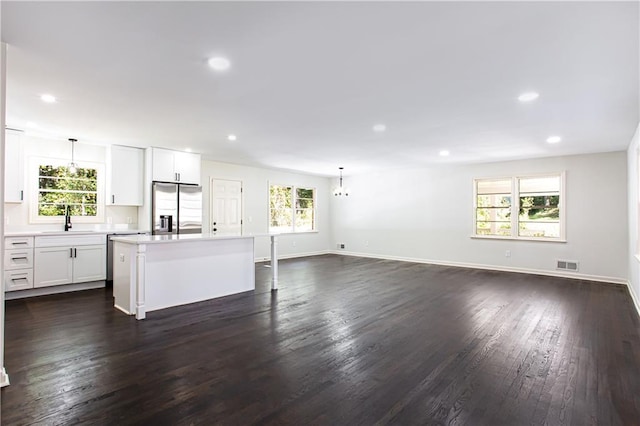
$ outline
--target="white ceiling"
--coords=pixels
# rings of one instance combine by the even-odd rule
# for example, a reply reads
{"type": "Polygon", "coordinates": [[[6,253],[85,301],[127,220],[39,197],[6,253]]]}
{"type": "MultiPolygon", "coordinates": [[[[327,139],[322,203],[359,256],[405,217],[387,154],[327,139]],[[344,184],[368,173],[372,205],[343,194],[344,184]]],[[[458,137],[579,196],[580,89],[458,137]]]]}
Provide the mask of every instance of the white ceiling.
{"type": "Polygon", "coordinates": [[[28,122],[36,123],[38,132],[93,143],[190,148],[212,160],[293,170],[322,175],[337,175],[338,166],[345,166],[345,174],[400,167],[420,167],[441,163],[463,163],[622,150],[627,148],[639,118],[639,14],[637,2],[486,2],[407,2],[300,3],[286,2],[2,2],[2,40],[8,43],[7,125],[25,128],[28,122]],[[206,65],[212,55],[224,55],[233,63],[229,71],[218,75],[206,65]],[[530,89],[540,93],[540,99],[526,105],[517,101],[517,95],[530,89]],[[39,101],[40,94],[53,93],[59,101],[52,105],[39,101]],[[386,123],[387,131],[379,135],[371,130],[375,123],[386,123]],[[546,137],[557,134],[564,138],[560,144],[546,144],[546,137]],[[228,133],[238,134],[236,143],[225,140],[228,133]],[[452,153],[444,159],[437,154],[444,148],[452,153]]]}

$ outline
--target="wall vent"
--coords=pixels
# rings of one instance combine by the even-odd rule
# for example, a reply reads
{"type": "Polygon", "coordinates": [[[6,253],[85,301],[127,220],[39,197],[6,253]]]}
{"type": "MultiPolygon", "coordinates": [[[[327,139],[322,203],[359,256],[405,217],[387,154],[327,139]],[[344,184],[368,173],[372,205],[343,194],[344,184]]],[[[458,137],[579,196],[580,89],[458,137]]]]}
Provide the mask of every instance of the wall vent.
{"type": "Polygon", "coordinates": [[[556,269],[560,270],[564,270],[572,272],[577,272],[579,269],[579,264],[577,261],[561,260],[557,260],[557,262],[556,269]]]}

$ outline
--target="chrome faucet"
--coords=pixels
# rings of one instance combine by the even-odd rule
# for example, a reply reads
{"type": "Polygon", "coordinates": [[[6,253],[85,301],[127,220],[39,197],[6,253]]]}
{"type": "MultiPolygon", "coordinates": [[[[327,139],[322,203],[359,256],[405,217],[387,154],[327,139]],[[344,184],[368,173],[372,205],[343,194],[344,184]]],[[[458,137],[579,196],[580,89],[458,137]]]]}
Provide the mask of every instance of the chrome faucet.
{"type": "Polygon", "coordinates": [[[68,204],[65,209],[65,225],[64,229],[65,231],[69,231],[72,227],[70,211],[68,204]]]}

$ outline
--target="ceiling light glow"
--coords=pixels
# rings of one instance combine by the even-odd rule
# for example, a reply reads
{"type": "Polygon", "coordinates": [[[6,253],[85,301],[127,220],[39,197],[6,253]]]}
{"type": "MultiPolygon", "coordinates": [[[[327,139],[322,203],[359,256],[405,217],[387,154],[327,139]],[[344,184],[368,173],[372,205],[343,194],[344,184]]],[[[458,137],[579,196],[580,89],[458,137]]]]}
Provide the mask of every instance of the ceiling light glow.
{"type": "Polygon", "coordinates": [[[439,153],[439,155],[445,157],[450,155],[450,152],[447,150],[441,150],[439,153]]]}
{"type": "Polygon", "coordinates": [[[213,69],[217,71],[223,71],[227,70],[230,66],[230,62],[227,58],[221,57],[213,57],[208,60],[208,62],[209,66],[213,69]]]}
{"type": "Polygon", "coordinates": [[[41,96],[41,100],[46,103],[55,103],[56,101],[56,97],[50,94],[44,94],[42,95],[41,96]]]}
{"type": "Polygon", "coordinates": [[[557,143],[561,141],[563,139],[559,136],[550,136],[546,141],[551,144],[557,143]]]}
{"type": "Polygon", "coordinates": [[[373,126],[373,130],[376,132],[384,132],[386,129],[386,125],[382,124],[377,124],[373,126]]]}
{"type": "Polygon", "coordinates": [[[539,94],[535,92],[528,92],[521,94],[518,98],[518,100],[521,102],[529,102],[534,100],[538,98],[539,96],[539,94]]]}
{"type": "Polygon", "coordinates": [[[237,140],[237,136],[234,134],[229,134],[227,137],[228,140],[231,141],[235,141],[237,140]]]}

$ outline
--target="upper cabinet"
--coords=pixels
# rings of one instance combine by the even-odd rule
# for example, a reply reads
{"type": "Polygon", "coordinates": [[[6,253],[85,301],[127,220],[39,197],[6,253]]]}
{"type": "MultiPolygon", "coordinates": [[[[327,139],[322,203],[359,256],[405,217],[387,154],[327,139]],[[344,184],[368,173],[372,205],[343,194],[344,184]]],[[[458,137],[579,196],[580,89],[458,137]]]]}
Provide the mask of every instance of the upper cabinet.
{"type": "Polygon", "coordinates": [[[19,203],[23,202],[24,196],[24,166],[22,144],[21,140],[22,132],[11,130],[6,130],[5,135],[5,202],[14,203],[19,203]]]}
{"type": "Polygon", "coordinates": [[[106,199],[107,205],[134,206],[139,206],[143,205],[143,192],[144,150],[137,148],[124,146],[112,145],[107,150],[108,154],[107,181],[107,195],[106,199]]]}
{"type": "Polygon", "coordinates": [[[152,148],[152,181],[171,182],[193,184],[200,184],[201,158],[200,154],[189,153],[158,148],[152,148]]]}

